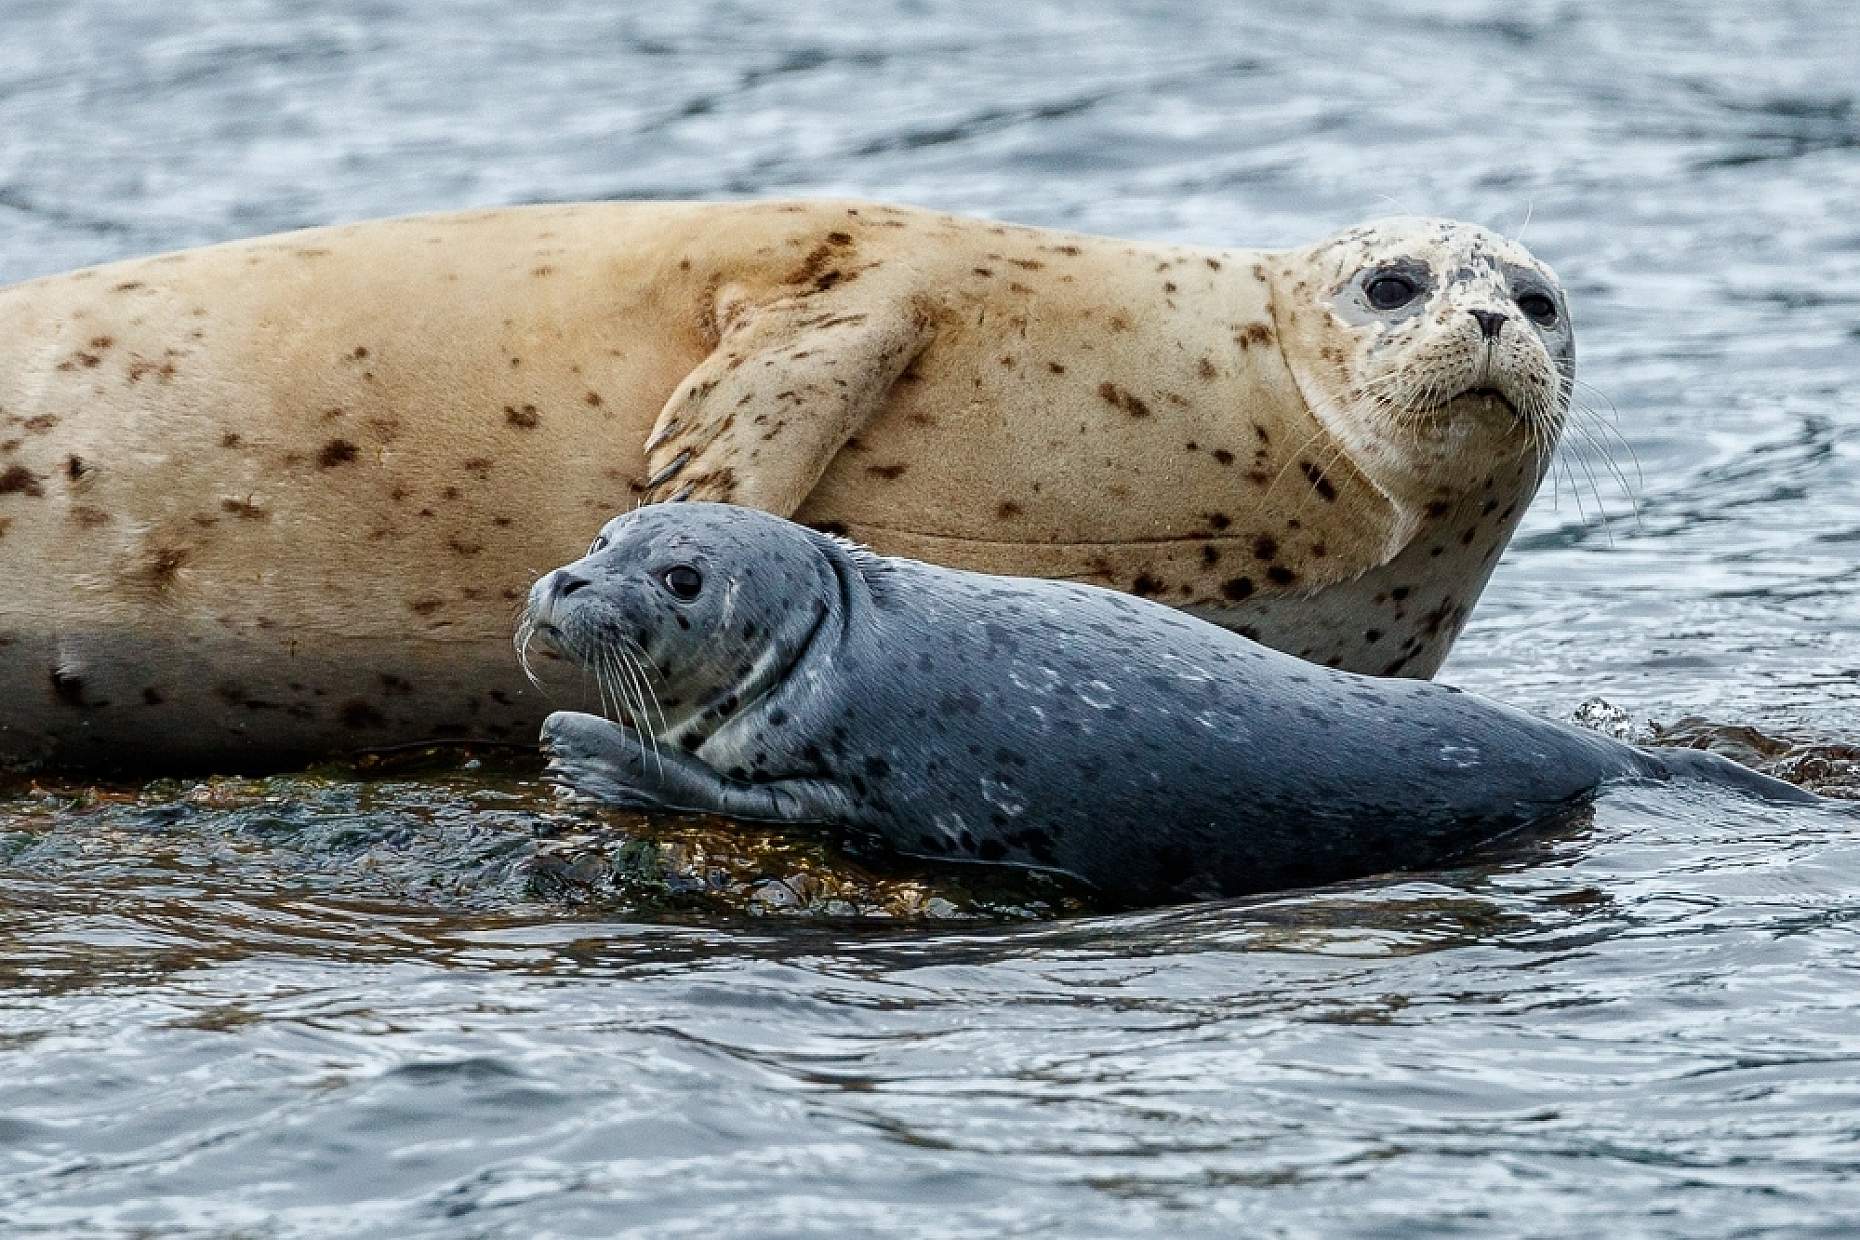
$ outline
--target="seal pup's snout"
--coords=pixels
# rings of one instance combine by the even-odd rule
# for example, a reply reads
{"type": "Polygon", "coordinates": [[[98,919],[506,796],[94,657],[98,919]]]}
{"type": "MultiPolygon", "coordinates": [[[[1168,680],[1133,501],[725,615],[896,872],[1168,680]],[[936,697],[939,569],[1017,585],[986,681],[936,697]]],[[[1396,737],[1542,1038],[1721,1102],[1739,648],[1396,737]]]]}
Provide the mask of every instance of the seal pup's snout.
{"type": "Polygon", "coordinates": [[[549,592],[552,599],[565,598],[578,592],[591,584],[587,578],[571,573],[565,569],[557,569],[550,573],[546,579],[549,583],[549,592]]]}
{"type": "Polygon", "coordinates": [[[564,569],[555,569],[540,578],[531,586],[528,600],[530,617],[538,629],[553,629],[558,602],[587,587],[590,583],[587,579],[571,573],[564,569]]]}

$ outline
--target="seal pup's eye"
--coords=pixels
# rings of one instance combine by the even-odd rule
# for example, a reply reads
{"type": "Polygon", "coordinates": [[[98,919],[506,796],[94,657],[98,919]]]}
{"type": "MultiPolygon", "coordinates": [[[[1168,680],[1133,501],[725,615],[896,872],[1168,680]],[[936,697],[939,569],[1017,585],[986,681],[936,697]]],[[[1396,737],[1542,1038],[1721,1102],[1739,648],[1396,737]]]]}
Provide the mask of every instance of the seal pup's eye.
{"type": "Polygon", "coordinates": [[[1372,306],[1380,310],[1392,310],[1407,304],[1414,299],[1419,290],[1413,281],[1404,276],[1392,274],[1381,274],[1369,280],[1365,286],[1365,295],[1372,306]]]}
{"type": "Polygon", "coordinates": [[[1548,296],[1539,292],[1531,292],[1517,298],[1517,305],[1529,318],[1543,326],[1553,325],[1557,318],[1557,308],[1555,302],[1548,296]]]}
{"type": "Polygon", "coordinates": [[[665,570],[661,575],[661,580],[664,586],[673,596],[681,601],[690,601],[696,598],[701,591],[703,583],[702,575],[695,569],[687,565],[677,565],[665,570]]]}

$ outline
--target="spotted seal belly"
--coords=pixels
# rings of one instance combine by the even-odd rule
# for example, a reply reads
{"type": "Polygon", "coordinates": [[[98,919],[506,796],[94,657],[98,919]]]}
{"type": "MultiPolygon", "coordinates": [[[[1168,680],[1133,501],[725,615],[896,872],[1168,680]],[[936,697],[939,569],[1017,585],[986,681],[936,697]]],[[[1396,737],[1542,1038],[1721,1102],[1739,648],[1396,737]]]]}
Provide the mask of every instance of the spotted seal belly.
{"type": "Polygon", "coordinates": [[[1644,751],[1433,683],[1370,678],[1313,666],[1156,603],[1087,585],[983,575],[885,557],[764,513],[718,504],[650,507],[608,523],[584,558],[546,575],[533,586],[523,632],[603,675],[621,709],[621,723],[577,712],[551,715],[542,734],[554,777],[569,794],[601,803],[836,827],[910,856],[1053,869],[1087,882],[1115,902],[1144,903],[1290,887],[1436,862],[1476,842],[1571,809],[1611,781],[1700,776],[1785,800],[1809,795],[1706,753],[1644,751]]]}

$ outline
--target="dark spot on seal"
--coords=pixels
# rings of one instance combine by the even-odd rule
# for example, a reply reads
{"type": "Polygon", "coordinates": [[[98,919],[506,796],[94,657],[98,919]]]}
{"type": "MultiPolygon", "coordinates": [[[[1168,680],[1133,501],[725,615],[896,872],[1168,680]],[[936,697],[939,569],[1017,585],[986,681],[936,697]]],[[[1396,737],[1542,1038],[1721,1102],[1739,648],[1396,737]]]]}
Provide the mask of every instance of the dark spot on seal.
{"type": "Polygon", "coordinates": [[[1279,547],[1276,541],[1271,535],[1261,534],[1255,540],[1253,544],[1253,553],[1259,560],[1269,562],[1276,559],[1279,547]]]}
{"type": "Polygon", "coordinates": [[[1374,628],[1365,631],[1364,636],[1365,643],[1373,644],[1379,641],[1383,635],[1380,630],[1374,628]]]}
{"type": "Polygon", "coordinates": [[[162,694],[156,689],[152,687],[145,687],[141,692],[141,696],[145,705],[156,706],[163,704],[165,700],[162,694]]]}
{"type": "Polygon", "coordinates": [[[343,726],[352,729],[368,728],[381,726],[386,722],[385,718],[372,704],[362,699],[352,699],[341,706],[339,713],[339,718],[343,726]]]}
{"type": "Polygon", "coordinates": [[[1011,500],[1004,500],[998,505],[996,514],[999,519],[1009,519],[1022,515],[1023,509],[1019,504],[1011,500]]]}
{"type": "Polygon", "coordinates": [[[1205,519],[1210,527],[1217,531],[1225,530],[1231,526],[1231,519],[1227,514],[1218,512],[1207,514],[1205,519]]]}
{"type": "Polygon", "coordinates": [[[993,839],[986,839],[981,841],[978,847],[974,850],[982,860],[993,862],[1002,860],[1008,855],[1008,849],[1001,841],[993,839]]]}
{"type": "Polygon", "coordinates": [[[1146,402],[1132,393],[1107,380],[1099,385],[1098,392],[1099,396],[1114,407],[1119,408],[1133,418],[1144,418],[1150,416],[1150,410],[1146,402]]]}
{"type": "Polygon", "coordinates": [[[1397,602],[1404,601],[1410,596],[1412,587],[1406,586],[1400,586],[1390,590],[1390,597],[1397,602]]]}
{"type": "Polygon", "coordinates": [[[8,467],[4,472],[0,472],[0,494],[23,494],[33,497],[42,497],[44,493],[40,478],[23,465],[15,464],[8,467]]]}
{"type": "Polygon", "coordinates": [[[155,549],[146,560],[140,574],[147,583],[158,589],[165,589],[173,583],[180,569],[191,558],[187,549],[170,547],[155,549]]]}
{"type": "Polygon", "coordinates": [[[520,407],[504,406],[507,424],[520,429],[534,429],[539,425],[540,417],[536,405],[526,404],[520,407]]]}
{"type": "Polygon", "coordinates": [[[1334,502],[1337,495],[1336,489],[1320,467],[1306,460],[1301,460],[1299,464],[1302,471],[1316,492],[1327,502],[1334,502]]]}
{"type": "Polygon", "coordinates": [[[1221,588],[1223,595],[1231,601],[1241,601],[1251,596],[1255,591],[1255,584],[1250,578],[1242,576],[1230,579],[1224,583],[1221,588]]]}
{"type": "Polygon", "coordinates": [[[1134,580],[1131,587],[1131,592],[1141,597],[1151,597],[1162,592],[1166,589],[1166,585],[1147,573],[1142,573],[1134,580]]]}
{"type": "Polygon", "coordinates": [[[1449,511],[1450,506],[1445,500],[1436,500],[1429,503],[1426,507],[1427,516],[1437,518],[1444,515],[1449,511]]]}
{"type": "Polygon", "coordinates": [[[61,704],[80,709],[86,709],[95,705],[85,700],[85,690],[82,677],[55,667],[49,673],[52,690],[55,697],[61,704]]]}
{"type": "Polygon", "coordinates": [[[408,608],[417,614],[425,616],[435,613],[443,604],[443,600],[428,598],[411,601],[408,608]]]}
{"type": "Polygon", "coordinates": [[[1256,322],[1247,325],[1234,334],[1233,339],[1243,349],[1258,345],[1262,346],[1271,343],[1273,336],[1271,328],[1264,322],[1256,322]]]}
{"type": "Polygon", "coordinates": [[[1212,455],[1217,462],[1224,466],[1228,466],[1232,464],[1235,458],[1231,451],[1224,449],[1216,449],[1212,451],[1212,455]]]}
{"type": "Polygon", "coordinates": [[[1218,563],[1220,556],[1220,552],[1213,544],[1204,543],[1200,549],[1200,554],[1203,564],[1210,567],[1218,563]]]}
{"type": "Polygon", "coordinates": [[[1066,373],[1066,368],[1063,364],[1050,360],[1047,364],[1049,371],[1054,374],[1062,374],[1066,373]]]}
{"type": "Polygon", "coordinates": [[[241,436],[234,432],[227,432],[221,436],[220,447],[228,449],[235,449],[242,446],[243,441],[241,436]]]}
{"type": "Polygon", "coordinates": [[[867,466],[866,473],[885,480],[894,480],[901,476],[907,469],[906,464],[896,464],[867,466]]]}
{"type": "Polygon", "coordinates": [[[350,441],[338,438],[328,441],[319,452],[317,461],[320,468],[328,469],[354,461],[357,457],[359,451],[356,445],[350,441]]]}

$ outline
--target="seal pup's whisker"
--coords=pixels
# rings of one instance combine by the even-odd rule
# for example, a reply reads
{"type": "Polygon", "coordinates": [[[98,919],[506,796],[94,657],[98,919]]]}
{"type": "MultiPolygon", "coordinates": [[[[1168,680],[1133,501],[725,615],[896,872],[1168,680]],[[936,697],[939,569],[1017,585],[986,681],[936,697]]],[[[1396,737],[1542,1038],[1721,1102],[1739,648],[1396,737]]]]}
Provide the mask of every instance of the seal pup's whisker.
{"type": "Polygon", "coordinates": [[[642,683],[640,671],[622,647],[615,647],[608,652],[617,671],[624,675],[630,688],[628,703],[633,728],[640,737],[641,746],[649,749],[662,770],[663,763],[658,736],[647,709],[647,686],[642,683]]]}
{"type": "Polygon", "coordinates": [[[632,659],[637,670],[640,680],[651,700],[651,704],[659,719],[659,732],[669,732],[670,727],[653,682],[654,678],[663,679],[664,674],[639,643],[629,636],[621,635],[623,653],[632,659]]]}
{"type": "Polygon", "coordinates": [[[547,692],[544,686],[534,671],[529,659],[529,645],[535,635],[536,628],[533,611],[526,606],[522,620],[513,639],[520,668],[528,681],[540,691],[547,692]]]}

